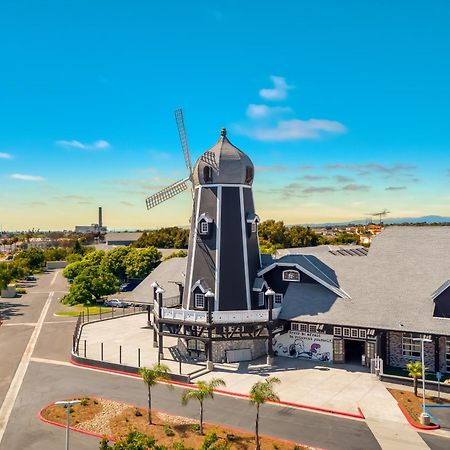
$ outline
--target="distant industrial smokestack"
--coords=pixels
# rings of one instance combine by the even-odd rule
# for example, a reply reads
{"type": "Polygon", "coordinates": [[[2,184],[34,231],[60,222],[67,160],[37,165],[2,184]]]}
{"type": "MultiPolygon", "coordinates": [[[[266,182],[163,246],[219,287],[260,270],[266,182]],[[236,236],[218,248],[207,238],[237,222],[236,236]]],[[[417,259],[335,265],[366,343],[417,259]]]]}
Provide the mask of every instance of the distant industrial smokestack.
{"type": "Polygon", "coordinates": [[[99,207],[98,210],[98,223],[100,229],[103,225],[102,216],[102,207],[99,207]]]}

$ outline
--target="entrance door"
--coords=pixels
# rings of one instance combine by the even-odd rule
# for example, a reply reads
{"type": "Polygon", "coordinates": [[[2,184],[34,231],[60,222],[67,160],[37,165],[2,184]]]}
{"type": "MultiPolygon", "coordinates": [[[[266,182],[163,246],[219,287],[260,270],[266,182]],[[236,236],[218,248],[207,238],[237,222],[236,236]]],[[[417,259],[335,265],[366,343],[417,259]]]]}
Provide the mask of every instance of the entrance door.
{"type": "Polygon", "coordinates": [[[344,341],[345,340],[341,339],[334,338],[333,343],[333,362],[336,363],[344,363],[345,361],[345,352],[344,341]]]}
{"type": "Polygon", "coordinates": [[[364,355],[365,346],[365,342],[357,340],[345,339],[345,359],[346,363],[361,364],[362,358],[363,353],[364,355]]]}

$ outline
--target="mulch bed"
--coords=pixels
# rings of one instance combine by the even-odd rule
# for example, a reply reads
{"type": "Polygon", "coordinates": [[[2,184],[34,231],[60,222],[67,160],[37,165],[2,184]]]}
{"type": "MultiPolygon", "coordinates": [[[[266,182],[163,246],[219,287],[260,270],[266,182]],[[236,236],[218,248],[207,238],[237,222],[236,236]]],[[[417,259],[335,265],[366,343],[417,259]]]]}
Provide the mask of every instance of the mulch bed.
{"type": "MultiPolygon", "coordinates": [[[[413,392],[404,390],[394,389],[387,389],[391,394],[403,407],[410,416],[414,423],[420,426],[420,415],[422,412],[422,395],[415,396],[413,392]]],[[[426,403],[433,404],[450,404],[450,401],[442,398],[440,399],[435,396],[431,395],[426,395],[426,403]]]]}
{"type": "MultiPolygon", "coordinates": [[[[139,431],[155,438],[158,444],[173,448],[174,444],[182,442],[187,446],[193,448],[200,448],[203,443],[205,437],[198,434],[198,421],[184,417],[165,414],[154,410],[152,416],[153,425],[149,425],[147,421],[147,409],[134,406],[110,400],[103,399],[86,398],[83,403],[73,406],[70,423],[75,429],[119,439],[125,436],[132,431],[139,431]]],[[[230,443],[230,449],[243,450],[253,450],[255,446],[254,434],[247,433],[216,425],[204,423],[204,435],[215,432],[221,441],[230,443]]],[[[298,445],[294,443],[263,436],[261,440],[261,450],[313,450],[312,447],[298,445]]],[[[63,406],[49,405],[40,412],[44,419],[63,424],[66,424],[66,410],[63,406]]]]}

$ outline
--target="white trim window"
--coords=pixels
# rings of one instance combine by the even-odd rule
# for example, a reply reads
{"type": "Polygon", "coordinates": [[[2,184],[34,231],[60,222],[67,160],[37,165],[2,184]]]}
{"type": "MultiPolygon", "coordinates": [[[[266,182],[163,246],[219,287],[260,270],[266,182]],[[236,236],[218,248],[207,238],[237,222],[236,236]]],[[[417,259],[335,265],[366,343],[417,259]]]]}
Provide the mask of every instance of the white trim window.
{"type": "Polygon", "coordinates": [[[203,294],[196,293],[194,297],[194,304],[195,308],[202,309],[206,308],[205,307],[205,295],[203,294]]]}
{"type": "Polygon", "coordinates": [[[445,348],[446,352],[446,371],[449,372],[450,372],[450,338],[448,337],[446,337],[446,344],[445,348]]]}
{"type": "Polygon", "coordinates": [[[420,335],[416,333],[402,333],[402,355],[406,357],[413,358],[421,358],[421,345],[420,341],[416,341],[413,339],[420,337],[420,335]]]}
{"type": "Polygon", "coordinates": [[[317,325],[313,324],[315,325],[309,325],[309,332],[312,333],[317,333],[317,325]]]}
{"type": "Polygon", "coordinates": [[[256,220],[251,223],[251,231],[252,233],[256,233],[258,228],[258,224],[256,220]]]}
{"type": "Polygon", "coordinates": [[[342,328],[340,327],[335,327],[337,326],[333,327],[333,334],[336,336],[340,336],[338,337],[342,336],[342,328]]]}
{"type": "Polygon", "coordinates": [[[274,298],[274,305],[279,306],[282,304],[283,298],[283,294],[279,293],[275,293],[274,298]]]}
{"type": "Polygon", "coordinates": [[[299,331],[300,330],[302,332],[309,332],[309,325],[305,323],[300,323],[299,331]]]}
{"type": "Polygon", "coordinates": [[[200,224],[200,229],[199,231],[201,235],[207,235],[209,231],[209,225],[207,221],[203,220],[201,220],[199,226],[200,224]]]}
{"type": "Polygon", "coordinates": [[[299,331],[299,323],[297,323],[291,322],[291,330],[294,331],[299,331]]]}
{"type": "Polygon", "coordinates": [[[265,306],[265,296],[264,292],[260,292],[259,294],[258,292],[258,306],[265,306]]]}
{"type": "Polygon", "coordinates": [[[284,270],[282,273],[282,277],[283,281],[289,281],[300,282],[300,273],[298,270],[294,270],[290,269],[292,270],[284,270]]]}

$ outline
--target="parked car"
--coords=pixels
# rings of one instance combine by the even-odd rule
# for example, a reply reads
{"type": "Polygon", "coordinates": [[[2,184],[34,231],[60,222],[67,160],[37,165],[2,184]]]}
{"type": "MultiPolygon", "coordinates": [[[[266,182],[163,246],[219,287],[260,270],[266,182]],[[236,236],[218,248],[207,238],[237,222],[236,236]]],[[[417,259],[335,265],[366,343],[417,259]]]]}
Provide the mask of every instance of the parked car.
{"type": "Polygon", "coordinates": [[[123,283],[120,287],[120,292],[128,292],[133,290],[134,286],[133,287],[132,283],[123,283]]]}
{"type": "Polygon", "coordinates": [[[31,275],[27,276],[23,279],[26,281],[37,281],[36,277],[35,277],[31,275]]]}
{"type": "Polygon", "coordinates": [[[73,279],[72,278],[68,278],[67,280],[69,284],[72,284],[73,283],[73,279]]]}
{"type": "Polygon", "coordinates": [[[105,302],[104,305],[109,307],[124,308],[128,307],[128,304],[119,300],[120,299],[112,299],[105,302]]]}

